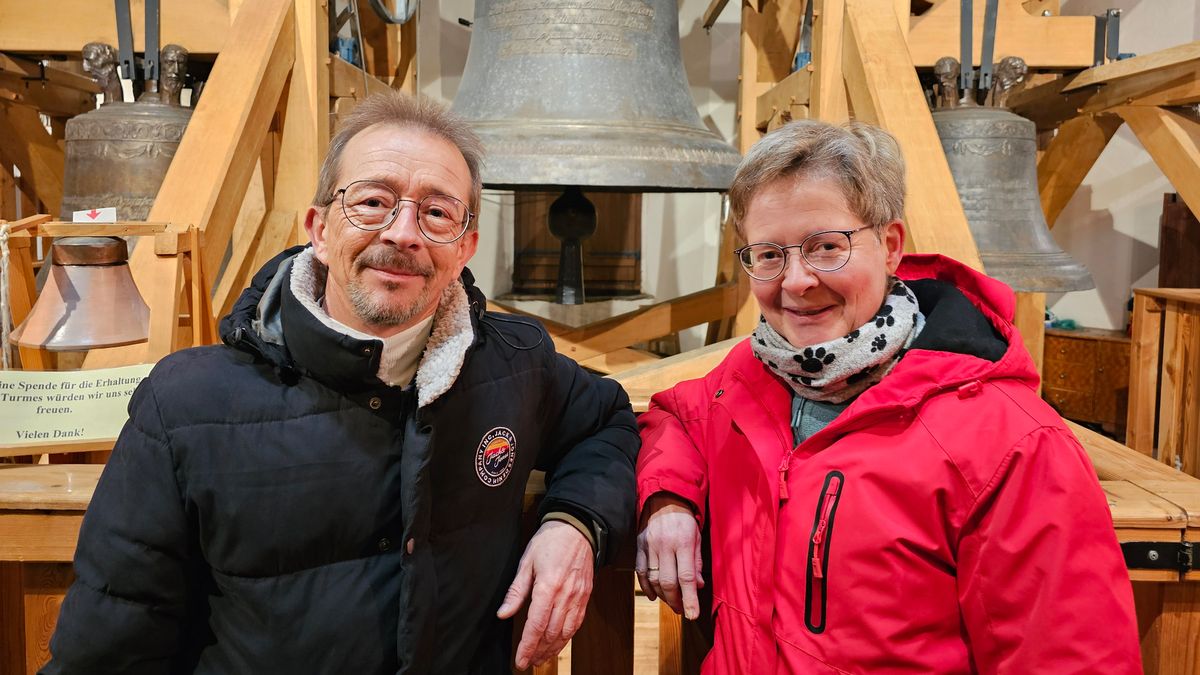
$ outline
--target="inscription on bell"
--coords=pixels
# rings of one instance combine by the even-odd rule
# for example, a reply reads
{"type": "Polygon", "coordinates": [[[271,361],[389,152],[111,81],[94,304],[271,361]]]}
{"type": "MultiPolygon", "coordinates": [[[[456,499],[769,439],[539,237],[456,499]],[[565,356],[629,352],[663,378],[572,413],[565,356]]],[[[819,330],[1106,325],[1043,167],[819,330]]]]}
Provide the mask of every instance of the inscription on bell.
{"type": "Polygon", "coordinates": [[[543,0],[511,0],[494,5],[486,15],[500,37],[498,52],[500,58],[537,54],[564,55],[585,55],[632,59],[636,57],[636,47],[628,38],[630,31],[650,32],[655,10],[639,0],[572,0],[547,7],[543,0]]]}

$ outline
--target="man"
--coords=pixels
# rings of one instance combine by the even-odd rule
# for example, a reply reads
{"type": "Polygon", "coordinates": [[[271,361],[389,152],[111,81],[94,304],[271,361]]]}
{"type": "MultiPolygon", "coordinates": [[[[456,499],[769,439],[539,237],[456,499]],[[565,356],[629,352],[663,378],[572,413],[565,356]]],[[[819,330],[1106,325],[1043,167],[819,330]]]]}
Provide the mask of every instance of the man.
{"type": "Polygon", "coordinates": [[[580,626],[594,569],[631,525],[637,431],[627,398],[616,383],[590,376],[554,350],[550,338],[534,321],[490,315],[465,265],[476,250],[481,151],[478,140],[462,123],[434,104],[391,93],[367,99],[349,115],[330,147],[305,224],[313,247],[286,251],[264,266],[222,325],[223,346],[186,350],[162,360],[133,396],[131,414],[85,518],[76,559],[77,578],[64,603],[46,673],[502,673],[510,668],[511,618],[529,597],[529,617],[515,655],[519,668],[551,658],[580,626]],[[518,537],[526,477],[534,468],[548,471],[542,524],[522,554],[518,537]]]}

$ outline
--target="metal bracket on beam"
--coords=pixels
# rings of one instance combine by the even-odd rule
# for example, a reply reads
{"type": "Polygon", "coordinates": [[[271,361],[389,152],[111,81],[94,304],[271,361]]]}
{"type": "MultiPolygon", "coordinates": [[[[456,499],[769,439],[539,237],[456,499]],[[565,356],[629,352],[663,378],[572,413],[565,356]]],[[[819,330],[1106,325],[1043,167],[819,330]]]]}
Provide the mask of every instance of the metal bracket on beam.
{"type": "Polygon", "coordinates": [[[1127,568],[1133,570],[1172,570],[1183,574],[1192,570],[1195,562],[1194,555],[1194,546],[1192,542],[1123,542],[1121,546],[1127,568]]]}

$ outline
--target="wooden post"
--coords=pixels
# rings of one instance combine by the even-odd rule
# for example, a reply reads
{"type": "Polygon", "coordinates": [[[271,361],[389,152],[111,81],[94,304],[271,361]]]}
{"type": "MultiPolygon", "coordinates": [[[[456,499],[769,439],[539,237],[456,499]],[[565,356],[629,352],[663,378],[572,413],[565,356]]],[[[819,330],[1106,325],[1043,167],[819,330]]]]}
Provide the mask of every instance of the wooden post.
{"type": "Polygon", "coordinates": [[[814,82],[811,88],[810,117],[837,124],[849,119],[849,105],[843,71],[843,48],[845,17],[845,0],[809,0],[818,3],[814,8],[813,41],[813,58],[814,82]]]}
{"type": "MultiPolygon", "coordinates": [[[[1045,329],[1044,316],[1045,318],[1046,298],[1045,293],[1027,292],[1018,292],[1016,296],[1017,300],[1014,323],[1021,335],[1024,345],[1032,358],[1039,374],[1043,372],[1043,352],[1045,329]]],[[[1039,382],[1038,390],[1040,394],[1043,384],[1039,382]]]]}
{"type": "Polygon", "coordinates": [[[66,592],[75,577],[70,563],[22,563],[22,593],[23,597],[25,640],[24,644],[26,673],[34,675],[50,660],[49,643],[56,625],[60,607],[66,592]]]}
{"type": "Polygon", "coordinates": [[[320,165],[328,146],[330,137],[329,102],[329,63],[332,58],[328,52],[328,13],[323,4],[330,0],[295,0],[295,62],[288,87],[275,187],[274,204],[277,208],[297,214],[292,242],[307,242],[303,219],[307,208],[314,199],[320,165]]]}
{"type": "Polygon", "coordinates": [[[625,564],[602,568],[596,572],[593,590],[584,623],[574,637],[571,644],[572,675],[613,675],[633,672],[633,641],[634,609],[633,576],[631,560],[625,564]]]}
{"type": "Polygon", "coordinates": [[[1126,445],[1147,456],[1154,456],[1154,445],[1159,377],[1160,339],[1162,328],[1163,301],[1135,291],[1132,324],[1129,397],[1126,445]]]}

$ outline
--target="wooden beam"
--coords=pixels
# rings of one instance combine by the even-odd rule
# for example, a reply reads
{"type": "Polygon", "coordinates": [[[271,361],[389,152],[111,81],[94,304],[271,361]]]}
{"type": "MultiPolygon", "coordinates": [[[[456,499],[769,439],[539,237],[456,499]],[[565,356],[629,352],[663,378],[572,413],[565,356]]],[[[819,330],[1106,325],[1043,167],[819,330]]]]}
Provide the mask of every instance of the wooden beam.
{"type": "Polygon", "coordinates": [[[842,66],[845,25],[845,0],[811,0],[816,2],[813,29],[813,61],[811,67],[814,73],[814,79],[810,91],[810,117],[837,124],[849,120],[849,107],[842,66]]]}
{"type": "Polygon", "coordinates": [[[330,137],[329,102],[330,90],[328,40],[328,14],[323,0],[295,0],[296,29],[294,38],[295,66],[289,83],[275,183],[274,207],[282,211],[291,211],[297,215],[292,241],[305,242],[308,235],[304,232],[303,215],[314,198],[321,162],[327,150],[330,137]]]}
{"type": "Polygon", "coordinates": [[[91,77],[75,72],[61,62],[49,61],[44,66],[36,60],[8,54],[0,53],[0,72],[29,79],[37,85],[44,83],[67,88],[94,95],[101,91],[99,86],[91,77]]]}
{"type": "MultiPolygon", "coordinates": [[[[1167,66],[1111,82],[1096,90],[1080,108],[1083,113],[1103,111],[1119,105],[1153,106],[1189,106],[1200,102],[1200,60],[1167,66]]],[[[1069,96],[1087,90],[1076,90],[1068,93],[1069,96]]]]}
{"type": "Polygon", "coordinates": [[[757,98],[756,106],[755,125],[759,131],[766,131],[793,119],[801,119],[807,117],[812,73],[805,68],[792,73],[757,98]]]}
{"type": "Polygon", "coordinates": [[[810,0],[777,0],[761,4],[761,39],[757,42],[759,50],[758,69],[758,81],[769,83],[777,82],[784,79],[791,73],[800,35],[800,27],[804,14],[804,3],[810,0]]]}
{"type": "Polygon", "coordinates": [[[36,197],[52,213],[57,214],[61,208],[63,192],[63,176],[65,157],[63,148],[45,129],[36,110],[25,106],[0,105],[0,139],[5,139],[0,151],[0,157],[15,164],[22,174],[18,182],[26,193],[36,197]]]}
{"type": "Polygon", "coordinates": [[[1038,184],[1042,207],[1048,225],[1052,228],[1060,214],[1072,197],[1112,137],[1124,122],[1119,116],[1110,114],[1080,116],[1063,124],[1038,162],[1038,184]]]}
{"type": "MultiPolygon", "coordinates": [[[[261,234],[267,211],[267,206],[263,175],[264,162],[260,160],[253,173],[232,231],[229,249],[229,256],[215,290],[213,300],[214,318],[218,319],[229,311],[238,292],[244,288],[250,272],[248,269],[249,259],[261,238],[261,234]]],[[[264,144],[270,141],[265,139],[264,144]]]]}
{"type": "Polygon", "coordinates": [[[847,0],[846,9],[847,26],[844,56],[846,83],[857,118],[881,125],[897,137],[904,154],[909,178],[906,203],[907,227],[914,251],[945,254],[981,271],[982,264],[957,193],[953,179],[912,62],[908,60],[895,14],[885,0],[847,0]]]}
{"type": "Polygon", "coordinates": [[[329,96],[333,98],[344,97],[350,97],[360,100],[371,94],[392,90],[385,82],[355,66],[335,55],[330,55],[329,60],[328,76],[329,88],[329,96]]]}
{"type": "Polygon", "coordinates": [[[1075,76],[1063,91],[1068,92],[1092,86],[1111,83],[1120,80],[1179,65],[1190,65],[1194,68],[1200,65],[1200,41],[1196,41],[1092,67],[1075,76]]]}
{"type": "MultiPolygon", "coordinates": [[[[1007,55],[1020,55],[1031,68],[1085,68],[1093,65],[1094,32],[1095,21],[1092,16],[1032,16],[1022,5],[1021,0],[1000,0],[996,26],[994,56],[996,61],[1007,55]]],[[[943,0],[921,15],[913,18],[907,47],[915,67],[931,67],[943,56],[959,56],[960,3],[952,0],[943,0]]],[[[973,63],[978,68],[981,57],[985,2],[973,2],[974,26],[974,42],[973,63]]]]}
{"type": "MultiPolygon", "coordinates": [[[[115,47],[118,43],[113,3],[90,0],[56,0],[52,2],[30,2],[18,0],[5,0],[0,10],[0,51],[78,54],[85,43],[96,41],[108,43],[115,47]]],[[[160,44],[178,43],[195,55],[212,55],[221,51],[231,34],[228,6],[224,0],[189,0],[185,2],[161,2],[160,44]]],[[[130,5],[135,51],[141,52],[145,47],[144,29],[144,0],[132,0],[130,5]]]]}
{"type": "Polygon", "coordinates": [[[619,382],[628,394],[635,412],[646,412],[651,395],[670,388],[682,381],[702,377],[719,364],[736,344],[745,338],[736,337],[724,341],[663,359],[655,363],[635,368],[614,375],[610,378],[619,382]]]}
{"type": "Polygon", "coordinates": [[[703,28],[707,30],[712,28],[715,24],[720,14],[728,3],[728,0],[711,0],[703,15],[702,24],[703,28]]]}
{"type": "Polygon", "coordinates": [[[1009,99],[1009,106],[1014,112],[1034,121],[1040,131],[1052,129],[1080,114],[1103,112],[1118,106],[1182,106],[1200,103],[1200,41],[1165,50],[1091,68],[1071,77],[1061,78],[1026,89],[1013,92],[1009,99]]]}
{"type": "Polygon", "coordinates": [[[1195,117],[1160,108],[1127,106],[1116,108],[1115,112],[1123,118],[1160,169],[1193,213],[1200,213],[1200,122],[1195,117]]]}
{"type": "Polygon", "coordinates": [[[14,105],[27,106],[45,114],[58,117],[72,117],[95,108],[95,100],[91,95],[77,90],[46,83],[31,83],[8,73],[0,73],[0,105],[14,105]]]}
{"type": "Polygon", "coordinates": [[[581,361],[579,365],[590,370],[609,375],[627,370],[636,367],[659,361],[662,357],[644,350],[628,348],[623,348],[612,352],[581,361]]]}
{"type": "Polygon", "coordinates": [[[1064,122],[1077,116],[1094,93],[1089,90],[1066,94],[1062,92],[1071,82],[1070,77],[1062,77],[1031,87],[1013,91],[1008,98],[1008,107],[1015,113],[1033,121],[1039,132],[1053,130],[1064,122]]]}
{"type": "MultiPolygon", "coordinates": [[[[203,258],[205,278],[214,279],[231,237],[232,228],[252,174],[259,160],[259,152],[295,56],[293,12],[291,0],[259,0],[242,7],[230,31],[230,47],[216,60],[205,93],[195,111],[149,215],[148,220],[193,224],[203,231],[206,243],[203,258]]],[[[150,307],[152,328],[176,325],[183,275],[177,260],[156,256],[151,246],[138,246],[131,254],[130,265],[135,281],[150,307]]],[[[86,369],[153,361],[146,344],[92,351],[84,362],[86,369]]]]}
{"type": "Polygon", "coordinates": [[[734,314],[737,293],[735,284],[725,284],[637,310],[579,328],[561,332],[548,326],[558,351],[578,361],[585,361],[637,343],[660,337],[734,314]]]}
{"type": "Polygon", "coordinates": [[[749,0],[743,0],[740,39],[740,68],[737,107],[737,143],[739,151],[744,154],[759,138],[755,125],[756,116],[755,107],[758,95],[759,48],[762,38],[763,17],[749,0]]]}

